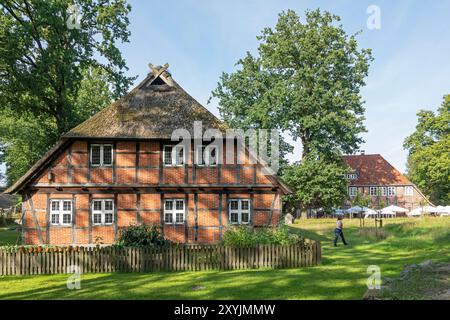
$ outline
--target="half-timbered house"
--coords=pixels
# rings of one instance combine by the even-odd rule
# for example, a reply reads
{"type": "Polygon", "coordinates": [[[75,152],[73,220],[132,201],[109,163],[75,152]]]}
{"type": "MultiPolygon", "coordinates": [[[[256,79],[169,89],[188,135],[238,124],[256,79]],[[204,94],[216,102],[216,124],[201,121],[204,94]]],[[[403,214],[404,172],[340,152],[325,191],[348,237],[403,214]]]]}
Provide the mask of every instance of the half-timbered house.
{"type": "Polygon", "coordinates": [[[271,226],[278,223],[282,207],[281,196],[290,191],[274,174],[264,174],[262,164],[249,161],[251,155],[244,153],[241,160],[231,163],[218,160],[224,158],[227,150],[236,150],[236,140],[223,140],[223,149],[208,146],[209,142],[203,142],[195,151],[194,144],[187,148],[181,147],[171,139],[174,130],[181,129],[192,134],[194,121],[201,121],[203,128],[224,131],[228,128],[211,113],[188,94],[172,78],[166,67],[154,68],[144,80],[128,94],[99,112],[64,135],[57,144],[6,192],[21,194],[23,199],[23,244],[83,245],[97,243],[114,243],[117,239],[121,228],[134,224],[155,224],[161,227],[164,236],[173,241],[183,243],[214,243],[220,241],[226,229],[232,225],[247,225],[252,227],[271,226]]]}

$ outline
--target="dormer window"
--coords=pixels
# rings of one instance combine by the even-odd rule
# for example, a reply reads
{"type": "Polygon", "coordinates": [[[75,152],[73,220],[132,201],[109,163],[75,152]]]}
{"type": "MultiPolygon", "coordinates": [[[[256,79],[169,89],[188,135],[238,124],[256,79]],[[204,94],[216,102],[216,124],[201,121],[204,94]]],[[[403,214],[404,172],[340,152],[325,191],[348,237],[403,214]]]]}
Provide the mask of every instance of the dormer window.
{"type": "Polygon", "coordinates": [[[357,173],[348,173],[350,174],[345,174],[345,178],[348,180],[356,180],[358,177],[357,173]]]}
{"type": "Polygon", "coordinates": [[[92,166],[112,166],[113,162],[113,146],[110,144],[93,144],[91,145],[90,156],[90,161],[92,166]]]}

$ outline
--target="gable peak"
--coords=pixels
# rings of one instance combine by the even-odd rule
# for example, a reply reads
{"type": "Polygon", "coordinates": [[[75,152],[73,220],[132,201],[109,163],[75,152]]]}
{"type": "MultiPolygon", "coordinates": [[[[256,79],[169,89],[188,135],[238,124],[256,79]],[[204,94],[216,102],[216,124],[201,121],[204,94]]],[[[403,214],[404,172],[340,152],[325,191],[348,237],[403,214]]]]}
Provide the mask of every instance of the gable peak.
{"type": "Polygon", "coordinates": [[[166,84],[170,86],[174,85],[171,74],[168,70],[169,66],[168,62],[162,66],[154,66],[153,64],[149,63],[148,65],[150,69],[150,73],[149,75],[151,78],[149,82],[148,81],[148,85],[162,85],[166,84]]]}

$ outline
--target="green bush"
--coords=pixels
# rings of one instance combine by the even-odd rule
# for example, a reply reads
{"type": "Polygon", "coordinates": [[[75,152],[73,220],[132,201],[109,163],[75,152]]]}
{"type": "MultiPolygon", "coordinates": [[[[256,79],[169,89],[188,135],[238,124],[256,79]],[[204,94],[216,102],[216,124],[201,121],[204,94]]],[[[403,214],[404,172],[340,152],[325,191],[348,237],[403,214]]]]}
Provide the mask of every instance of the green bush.
{"type": "Polygon", "coordinates": [[[119,239],[115,245],[121,246],[134,247],[151,247],[158,246],[156,247],[164,246],[170,244],[170,241],[164,238],[160,231],[159,227],[155,225],[142,225],[133,225],[124,228],[120,230],[119,239]]]}
{"type": "Polygon", "coordinates": [[[286,226],[280,226],[276,228],[266,228],[254,229],[244,226],[233,228],[229,228],[224,234],[223,239],[223,243],[225,246],[236,247],[245,247],[261,245],[288,245],[297,243],[302,241],[301,237],[295,234],[291,234],[286,226]]]}

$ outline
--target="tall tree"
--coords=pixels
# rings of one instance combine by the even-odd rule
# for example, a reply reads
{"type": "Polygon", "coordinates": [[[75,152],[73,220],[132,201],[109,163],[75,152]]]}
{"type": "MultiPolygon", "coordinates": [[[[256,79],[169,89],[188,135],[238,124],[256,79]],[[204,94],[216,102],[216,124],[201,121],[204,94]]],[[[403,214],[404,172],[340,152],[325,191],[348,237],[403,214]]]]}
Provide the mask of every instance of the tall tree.
{"type": "Polygon", "coordinates": [[[9,108],[15,111],[36,116],[44,116],[54,120],[59,136],[77,124],[78,119],[74,115],[74,105],[82,79],[83,71],[91,67],[103,69],[107,75],[107,80],[116,96],[123,94],[128,88],[132,80],[124,75],[127,67],[116,44],[118,42],[127,42],[130,33],[128,29],[128,14],[131,8],[124,0],[2,0],[0,6],[0,108],[9,108]]]}
{"type": "Polygon", "coordinates": [[[422,110],[417,114],[418,118],[418,122],[415,132],[405,139],[404,146],[409,152],[407,166],[407,175],[434,203],[446,205],[450,202],[450,101],[450,94],[445,96],[442,104],[438,109],[436,113],[432,111],[422,110]]]}
{"type": "Polygon", "coordinates": [[[360,90],[368,73],[369,63],[372,59],[370,49],[358,49],[356,34],[348,36],[342,26],[336,24],[341,20],[338,16],[318,10],[306,12],[306,18],[303,23],[294,11],[289,10],[280,14],[275,29],[265,28],[257,39],[261,41],[257,57],[249,53],[237,62],[241,69],[233,73],[223,73],[216,89],[212,92],[212,96],[219,99],[219,109],[223,119],[233,127],[250,128],[278,129],[291,135],[295,140],[300,139],[303,146],[302,159],[315,150],[323,157],[333,156],[340,153],[353,153],[362,141],[359,134],[365,131],[363,123],[364,108],[360,90]]]}
{"type": "Polygon", "coordinates": [[[293,194],[289,195],[286,199],[290,206],[305,209],[310,207],[315,208],[323,208],[327,210],[340,205],[344,202],[347,197],[347,181],[343,178],[344,174],[350,172],[342,162],[342,160],[331,161],[319,158],[310,153],[300,162],[286,168],[283,175],[283,180],[290,185],[293,190],[293,194]]]}
{"type": "MultiPolygon", "coordinates": [[[[5,107],[0,110],[0,163],[6,163],[6,180],[7,184],[11,184],[23,175],[48,149],[58,138],[58,133],[55,119],[44,113],[36,116],[30,111],[26,111],[18,112],[14,109],[5,107]]],[[[107,76],[104,70],[97,68],[84,70],[77,97],[73,100],[73,113],[72,117],[75,124],[83,121],[112,102],[114,94],[110,90],[108,83],[105,78],[107,76]]]]}

